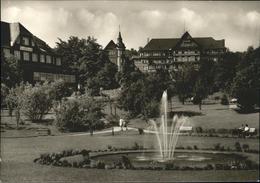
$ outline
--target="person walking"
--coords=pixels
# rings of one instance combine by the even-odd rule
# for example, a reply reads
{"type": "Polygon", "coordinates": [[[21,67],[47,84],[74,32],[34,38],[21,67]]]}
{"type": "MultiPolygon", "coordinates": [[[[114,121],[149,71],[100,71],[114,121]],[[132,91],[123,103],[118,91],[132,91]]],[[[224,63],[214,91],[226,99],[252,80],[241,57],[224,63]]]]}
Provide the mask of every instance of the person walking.
{"type": "Polygon", "coordinates": [[[248,124],[246,124],[244,130],[244,137],[250,136],[249,135],[249,129],[248,124]]]}
{"type": "Polygon", "coordinates": [[[119,125],[121,129],[122,132],[123,130],[123,119],[120,118],[119,123],[119,125]]]}

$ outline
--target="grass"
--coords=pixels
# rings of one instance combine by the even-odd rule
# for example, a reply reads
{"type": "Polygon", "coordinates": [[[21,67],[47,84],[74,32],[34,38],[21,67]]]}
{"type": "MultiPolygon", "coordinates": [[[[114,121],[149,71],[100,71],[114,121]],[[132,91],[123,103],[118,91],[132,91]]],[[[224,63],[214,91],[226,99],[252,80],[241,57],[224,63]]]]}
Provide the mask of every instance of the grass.
{"type": "MultiPolygon", "coordinates": [[[[146,147],[151,147],[154,143],[155,137],[152,135],[138,135],[137,132],[127,132],[121,132],[113,137],[111,134],[88,136],[52,136],[29,138],[19,138],[15,139],[3,138],[1,140],[1,153],[3,161],[1,167],[1,177],[4,182],[51,182],[55,180],[65,182],[78,182],[82,181],[91,182],[100,182],[132,180],[153,181],[195,181],[206,181],[213,180],[217,181],[240,180],[256,180],[258,175],[256,171],[218,171],[217,173],[213,171],[202,171],[198,172],[194,171],[191,172],[187,171],[182,172],[176,171],[170,173],[167,171],[143,171],[121,170],[88,170],[72,168],[63,168],[48,166],[44,166],[33,163],[33,159],[37,158],[42,153],[55,152],[59,152],[65,149],[90,149],[95,150],[102,149],[106,149],[108,145],[115,147],[132,147],[135,142],[146,147]]],[[[181,136],[177,146],[182,146],[184,147],[196,145],[200,148],[213,147],[215,143],[220,143],[226,146],[231,146],[233,147],[237,139],[229,138],[217,138],[213,137],[209,138],[201,137],[181,136]]],[[[246,143],[252,148],[259,147],[259,141],[256,139],[239,139],[241,144],[246,143]]]]}
{"type": "MultiPolygon", "coordinates": [[[[119,132],[113,137],[110,133],[106,134],[90,136],[52,136],[24,138],[1,138],[1,154],[2,158],[1,169],[1,180],[4,182],[52,182],[56,181],[67,182],[101,182],[124,181],[150,181],[154,182],[165,181],[255,181],[260,178],[257,171],[188,171],[150,171],[146,170],[142,171],[126,170],[106,170],[66,168],[55,167],[49,166],[45,166],[33,163],[33,159],[38,158],[41,153],[58,152],[67,149],[90,149],[92,150],[105,149],[110,145],[114,147],[132,147],[135,142],[147,148],[154,146],[155,136],[147,134],[139,136],[137,131],[129,131],[127,132],[119,132]]],[[[175,111],[186,111],[201,112],[202,115],[196,116],[192,116],[190,121],[186,126],[200,126],[203,128],[237,128],[246,123],[251,127],[259,128],[259,113],[244,114],[240,114],[219,104],[207,105],[203,105],[201,110],[196,106],[189,104],[183,105],[174,100],[173,105],[175,111]]],[[[250,148],[259,150],[259,139],[248,139],[226,138],[208,137],[180,136],[177,146],[187,147],[196,145],[199,149],[213,147],[218,143],[227,147],[234,148],[235,142],[239,141],[241,145],[248,144],[250,148]]],[[[146,127],[149,125],[140,119],[133,119],[129,126],[142,127],[146,127]]],[[[12,122],[7,115],[1,113],[1,123],[7,123],[15,127],[15,117],[12,122]]],[[[33,124],[28,121],[25,121],[28,127],[46,127],[46,125],[40,124],[33,124]]],[[[17,130],[8,130],[0,134],[2,136],[9,131],[13,131],[13,133],[18,133],[17,130]]],[[[259,163],[259,157],[252,155],[253,160],[259,163]]],[[[124,112],[117,109],[117,115],[123,116],[124,112]]],[[[109,114],[109,108],[105,108],[105,112],[109,114]]],[[[54,115],[50,114],[47,118],[50,118],[54,115]]],[[[49,124],[47,127],[51,127],[49,124]]]]}

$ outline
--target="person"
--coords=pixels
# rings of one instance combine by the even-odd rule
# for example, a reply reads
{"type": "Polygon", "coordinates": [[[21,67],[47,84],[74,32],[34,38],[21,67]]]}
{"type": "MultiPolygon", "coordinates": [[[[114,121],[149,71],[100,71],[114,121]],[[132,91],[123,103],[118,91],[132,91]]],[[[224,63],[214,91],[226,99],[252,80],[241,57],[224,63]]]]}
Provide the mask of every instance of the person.
{"type": "Polygon", "coordinates": [[[244,137],[248,136],[249,134],[249,129],[248,124],[246,124],[244,130],[244,137]]]}
{"type": "Polygon", "coordinates": [[[241,137],[244,131],[244,124],[241,124],[243,125],[239,128],[238,129],[238,136],[241,137]]]}
{"type": "Polygon", "coordinates": [[[114,127],[112,127],[112,136],[114,136],[114,127]]]}
{"type": "Polygon", "coordinates": [[[119,123],[119,125],[121,129],[122,132],[123,130],[123,119],[120,118],[119,123]]]}
{"type": "Polygon", "coordinates": [[[124,126],[127,132],[128,129],[127,126],[127,122],[125,120],[124,122],[124,126]]]}

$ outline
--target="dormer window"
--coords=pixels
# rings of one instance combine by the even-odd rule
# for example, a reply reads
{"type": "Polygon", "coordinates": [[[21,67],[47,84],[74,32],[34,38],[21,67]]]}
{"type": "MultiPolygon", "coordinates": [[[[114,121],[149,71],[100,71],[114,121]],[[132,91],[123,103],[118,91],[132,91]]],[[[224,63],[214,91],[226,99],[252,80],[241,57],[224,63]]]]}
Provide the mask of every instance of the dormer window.
{"type": "Polygon", "coordinates": [[[22,37],[22,44],[28,46],[29,46],[29,38],[27,37],[22,37]]]}

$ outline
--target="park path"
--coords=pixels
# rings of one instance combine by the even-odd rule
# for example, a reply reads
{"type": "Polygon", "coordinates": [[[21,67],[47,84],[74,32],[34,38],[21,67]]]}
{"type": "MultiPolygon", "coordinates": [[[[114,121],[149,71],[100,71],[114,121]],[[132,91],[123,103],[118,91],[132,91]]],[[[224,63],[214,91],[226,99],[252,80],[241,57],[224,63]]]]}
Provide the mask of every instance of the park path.
{"type": "MultiPolygon", "coordinates": [[[[112,128],[111,128],[109,129],[108,129],[100,131],[93,132],[93,135],[97,134],[101,134],[112,133],[112,128]]],[[[88,132],[84,132],[86,133],[81,133],[73,134],[61,135],[64,136],[79,136],[90,135],[90,133],[88,132]]],[[[114,128],[114,132],[118,132],[121,131],[121,127],[117,126],[112,127],[114,128]]],[[[146,133],[156,133],[155,131],[149,130],[143,130],[145,134],[146,133]]],[[[126,128],[129,130],[138,131],[138,128],[128,127],[126,128]]],[[[126,130],[124,126],[123,131],[127,131],[126,130]]]]}

